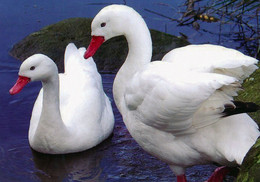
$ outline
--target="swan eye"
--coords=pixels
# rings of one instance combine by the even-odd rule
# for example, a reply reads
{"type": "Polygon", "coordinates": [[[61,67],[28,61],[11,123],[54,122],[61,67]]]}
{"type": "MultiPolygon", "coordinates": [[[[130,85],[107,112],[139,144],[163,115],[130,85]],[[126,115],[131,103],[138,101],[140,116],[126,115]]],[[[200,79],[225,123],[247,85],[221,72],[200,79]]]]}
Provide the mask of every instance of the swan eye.
{"type": "Polygon", "coordinates": [[[35,68],[35,66],[33,66],[29,68],[31,69],[29,70],[34,70],[35,68]]]}
{"type": "Polygon", "coordinates": [[[100,26],[102,27],[105,27],[106,25],[106,23],[104,22],[103,23],[102,22],[100,26]]]}

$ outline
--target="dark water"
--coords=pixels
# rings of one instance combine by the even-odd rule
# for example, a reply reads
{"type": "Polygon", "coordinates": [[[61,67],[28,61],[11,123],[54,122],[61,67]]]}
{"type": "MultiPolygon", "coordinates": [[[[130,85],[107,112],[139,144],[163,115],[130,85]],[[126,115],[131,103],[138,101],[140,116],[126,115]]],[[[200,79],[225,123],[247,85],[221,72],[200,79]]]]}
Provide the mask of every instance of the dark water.
{"type": "MultiPolygon", "coordinates": [[[[136,143],[131,137],[126,129],[121,117],[113,102],[113,107],[116,120],[114,135],[97,147],[81,153],[66,155],[45,155],[34,152],[30,149],[27,136],[28,132],[30,116],[34,101],[41,86],[41,83],[30,83],[20,94],[13,96],[8,95],[8,91],[11,87],[17,78],[17,74],[20,63],[9,56],[8,52],[15,43],[23,38],[27,35],[45,26],[70,17],[92,17],[105,5],[97,3],[125,3],[133,7],[143,15],[149,27],[162,31],[167,31],[168,33],[177,34],[181,29],[173,30],[174,23],[170,23],[163,19],[144,11],[144,7],[150,9],[158,11],[164,11],[168,16],[175,13],[162,6],[158,6],[158,2],[170,3],[173,6],[179,4],[179,1],[154,0],[150,1],[130,0],[123,1],[117,0],[110,1],[66,0],[46,1],[34,0],[7,0],[9,1],[0,0],[0,181],[8,182],[17,181],[27,182],[34,181],[92,181],[174,181],[175,177],[166,164],[145,153],[136,143]]],[[[217,166],[211,165],[205,166],[196,166],[187,170],[187,179],[190,181],[205,181],[217,166]]],[[[112,83],[115,75],[103,74],[103,81],[104,89],[112,101],[112,83]]],[[[194,43],[201,42],[208,42],[209,37],[196,33],[191,36],[190,40],[194,43]]],[[[218,40],[211,37],[212,43],[218,40]]],[[[232,177],[230,179],[226,181],[232,181],[232,177]]]]}
{"type": "MultiPolygon", "coordinates": [[[[0,117],[1,121],[0,144],[0,181],[77,181],[154,181],[173,181],[174,176],[168,166],[147,154],[139,147],[129,134],[123,123],[121,116],[113,103],[113,107],[116,120],[115,130],[113,135],[99,146],[90,150],[80,153],[64,155],[47,155],[38,153],[31,150],[29,146],[27,135],[29,124],[31,110],[36,96],[41,85],[34,83],[29,84],[20,94],[11,97],[7,93],[12,84],[11,80],[15,80],[17,76],[17,72],[3,72],[0,77],[10,77],[10,82],[3,82],[0,92],[1,96],[5,96],[1,100],[1,110],[0,117]]],[[[193,181],[205,181],[216,167],[212,165],[198,166],[188,169],[187,174],[188,180],[193,181]]],[[[112,100],[112,83],[115,75],[107,74],[103,76],[104,90],[112,100]]]]}

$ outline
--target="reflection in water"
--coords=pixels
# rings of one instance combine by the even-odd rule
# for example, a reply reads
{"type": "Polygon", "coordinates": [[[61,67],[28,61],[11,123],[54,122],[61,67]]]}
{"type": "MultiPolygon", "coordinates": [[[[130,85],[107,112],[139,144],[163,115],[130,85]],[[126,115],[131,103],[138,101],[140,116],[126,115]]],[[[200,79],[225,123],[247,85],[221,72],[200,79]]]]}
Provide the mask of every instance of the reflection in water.
{"type": "Polygon", "coordinates": [[[53,181],[57,182],[66,180],[73,181],[89,182],[96,181],[105,181],[105,178],[101,176],[102,170],[100,163],[102,159],[105,151],[101,148],[108,143],[112,139],[108,139],[108,140],[101,144],[101,145],[89,150],[83,152],[70,154],[61,155],[57,155],[43,154],[32,150],[33,160],[37,169],[34,173],[42,181],[53,181]]]}

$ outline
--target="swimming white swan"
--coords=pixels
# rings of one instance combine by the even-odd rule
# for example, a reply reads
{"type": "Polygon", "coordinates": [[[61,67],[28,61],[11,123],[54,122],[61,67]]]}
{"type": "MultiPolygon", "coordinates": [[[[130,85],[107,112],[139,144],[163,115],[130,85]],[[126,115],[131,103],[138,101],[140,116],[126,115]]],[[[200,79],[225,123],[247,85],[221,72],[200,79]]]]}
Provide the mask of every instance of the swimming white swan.
{"type": "MultiPolygon", "coordinates": [[[[232,101],[240,87],[240,83],[253,72],[257,69],[257,60],[235,50],[213,45],[192,45],[170,51],[161,61],[151,62],[152,50],[152,44],[149,31],[142,17],[132,8],[122,5],[112,5],[104,8],[97,14],[92,23],[92,40],[84,56],[86,58],[93,56],[100,45],[105,41],[115,36],[124,35],[128,43],[129,51],[126,59],[116,76],[113,87],[113,93],[116,104],[131,135],[145,151],[167,163],[177,177],[177,182],[186,181],[185,168],[198,164],[204,164],[214,162],[228,166],[235,166],[242,163],[244,157],[259,135],[258,126],[247,114],[238,114],[237,106],[248,111],[253,111],[257,109],[256,104],[232,101]]],[[[209,181],[221,181],[227,168],[219,168],[209,181]]]]}
{"type": "Polygon", "coordinates": [[[34,105],[31,118],[29,132],[29,142],[31,147],[35,150],[39,152],[51,154],[63,154],[83,151],[97,145],[107,138],[112,132],[114,125],[114,118],[110,102],[103,90],[101,77],[97,70],[93,59],[84,60],[83,56],[85,48],[78,49],[72,43],[67,46],[65,53],[65,74],[59,74],[55,63],[48,57],[42,54],[36,54],[26,59],[22,64],[19,71],[19,77],[15,85],[10,90],[10,94],[15,94],[21,91],[24,86],[31,81],[42,81],[43,86],[34,105]]]}

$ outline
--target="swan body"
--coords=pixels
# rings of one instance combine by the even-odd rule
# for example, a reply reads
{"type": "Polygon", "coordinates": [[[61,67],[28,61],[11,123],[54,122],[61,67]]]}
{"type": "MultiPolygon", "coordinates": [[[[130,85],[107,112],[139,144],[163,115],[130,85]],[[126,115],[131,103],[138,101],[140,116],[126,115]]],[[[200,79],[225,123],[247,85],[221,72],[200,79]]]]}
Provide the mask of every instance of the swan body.
{"type": "MultiPolygon", "coordinates": [[[[93,59],[84,60],[83,56],[85,48],[77,49],[74,44],[70,43],[67,47],[65,53],[65,73],[58,74],[57,68],[54,62],[46,56],[41,54],[36,54],[30,57],[22,63],[19,73],[19,77],[27,78],[31,81],[42,81],[43,88],[40,91],[33,108],[30,124],[29,133],[29,142],[31,147],[35,150],[39,152],[51,154],[63,154],[83,151],[97,145],[109,136],[112,132],[114,124],[114,118],[110,102],[103,90],[101,77],[97,71],[96,66],[93,59]]],[[[17,93],[17,87],[20,87],[18,82],[10,91],[11,95],[17,93]]],[[[18,92],[22,89],[18,88],[18,92]]]]}
{"type": "Polygon", "coordinates": [[[126,60],[118,72],[114,81],[113,90],[115,102],[131,135],[144,150],[168,164],[177,177],[177,181],[187,181],[184,174],[186,168],[194,165],[215,162],[228,166],[240,165],[249,149],[256,141],[259,136],[258,125],[245,113],[233,115],[227,113],[229,107],[236,111],[236,102],[232,99],[240,89],[242,81],[256,70],[258,61],[235,50],[215,45],[191,45],[181,48],[174,49],[163,57],[162,61],[151,62],[152,50],[152,43],[149,30],[141,16],[132,8],[122,5],[111,5],[102,9],[94,18],[92,24],[92,40],[84,56],[86,59],[94,55],[99,46],[110,38],[123,34],[127,39],[129,50],[126,60]]]}

